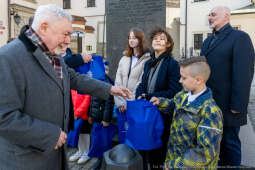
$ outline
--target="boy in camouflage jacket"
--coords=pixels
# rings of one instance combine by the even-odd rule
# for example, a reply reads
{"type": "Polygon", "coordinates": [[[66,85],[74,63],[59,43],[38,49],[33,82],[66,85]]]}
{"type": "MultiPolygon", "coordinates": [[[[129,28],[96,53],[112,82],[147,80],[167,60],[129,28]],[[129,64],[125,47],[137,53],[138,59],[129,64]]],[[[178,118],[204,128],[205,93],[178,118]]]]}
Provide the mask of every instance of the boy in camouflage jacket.
{"type": "Polygon", "coordinates": [[[212,96],[212,93],[210,89],[206,87],[206,81],[208,80],[210,73],[210,69],[204,57],[193,57],[180,63],[180,69],[181,77],[180,82],[184,89],[180,92],[172,99],[152,97],[151,101],[154,105],[158,105],[159,110],[169,115],[174,108],[173,118],[171,126],[168,151],[165,165],[167,169],[184,168],[207,169],[216,169],[217,163],[219,159],[220,147],[220,143],[222,138],[223,128],[223,119],[222,112],[216,104],[212,96]]]}

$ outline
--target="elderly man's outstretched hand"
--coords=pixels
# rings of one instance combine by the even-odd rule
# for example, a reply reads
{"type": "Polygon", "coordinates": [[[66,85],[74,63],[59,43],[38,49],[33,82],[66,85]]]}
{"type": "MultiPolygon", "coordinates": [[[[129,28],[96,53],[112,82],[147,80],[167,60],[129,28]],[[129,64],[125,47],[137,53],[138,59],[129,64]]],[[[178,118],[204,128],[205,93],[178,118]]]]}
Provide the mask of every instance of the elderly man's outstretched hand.
{"type": "Polygon", "coordinates": [[[124,87],[118,86],[112,86],[110,90],[110,94],[114,96],[123,96],[121,97],[131,99],[132,97],[132,92],[128,89],[124,87]]]}

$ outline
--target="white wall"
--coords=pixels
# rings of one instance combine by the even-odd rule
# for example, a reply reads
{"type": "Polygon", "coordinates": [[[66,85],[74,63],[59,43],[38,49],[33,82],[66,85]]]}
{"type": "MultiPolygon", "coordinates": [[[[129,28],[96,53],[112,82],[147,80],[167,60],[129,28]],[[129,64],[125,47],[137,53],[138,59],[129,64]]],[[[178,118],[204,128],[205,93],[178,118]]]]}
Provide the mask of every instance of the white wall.
{"type": "Polygon", "coordinates": [[[37,3],[33,3],[23,0],[11,0],[10,3],[11,4],[17,4],[27,7],[35,9],[37,8],[37,3]]]}
{"type": "Polygon", "coordinates": [[[255,46],[255,31],[254,33],[255,27],[255,14],[246,14],[244,15],[232,15],[231,18],[231,22],[230,22],[232,26],[240,26],[240,28],[243,32],[244,31],[250,35],[248,36],[250,36],[254,46],[255,46]]]}
{"type": "Polygon", "coordinates": [[[60,7],[63,8],[63,0],[37,0],[38,4],[37,2],[38,6],[40,5],[55,4],[60,7]]]}
{"type": "Polygon", "coordinates": [[[172,28],[172,25],[171,25],[174,19],[175,18],[179,18],[180,16],[180,8],[166,8],[166,26],[170,28],[172,28]]]}
{"type": "MultiPolygon", "coordinates": [[[[249,0],[210,0],[198,2],[194,2],[191,0],[187,0],[188,1],[188,12],[187,30],[188,28],[187,35],[187,49],[194,46],[193,43],[193,34],[196,33],[203,33],[203,39],[207,38],[206,37],[206,34],[211,31],[208,26],[208,24],[207,17],[210,10],[214,7],[220,5],[226,6],[230,8],[231,10],[241,8],[246,6],[250,4],[252,2],[249,0]]],[[[181,0],[180,4],[181,6],[181,16],[180,47],[180,52],[183,47],[184,49],[185,39],[185,4],[185,0],[181,0]]],[[[189,51],[186,53],[189,54],[189,51]]]]}
{"type": "Polygon", "coordinates": [[[96,7],[87,7],[87,0],[72,0],[71,3],[71,9],[66,9],[73,15],[82,16],[86,17],[89,16],[93,16],[104,15],[105,11],[105,0],[96,0],[96,7]]]}
{"type": "MultiPolygon", "coordinates": [[[[86,25],[93,26],[95,30],[94,31],[93,33],[86,33],[85,36],[85,41],[84,43],[85,47],[91,45],[92,47],[92,51],[87,51],[90,53],[96,53],[97,51],[97,42],[98,42],[102,43],[103,37],[103,27],[104,17],[102,16],[97,16],[93,17],[86,17],[87,23],[86,21],[86,25]]],[[[105,37],[105,42],[106,40],[106,35],[105,37]]]]}
{"type": "Polygon", "coordinates": [[[166,11],[166,22],[167,32],[168,30],[173,39],[175,44],[174,43],[173,56],[175,57],[179,57],[180,51],[179,52],[180,46],[180,36],[179,21],[178,23],[180,16],[180,8],[168,8],[167,6],[166,11]]]}
{"type": "Polygon", "coordinates": [[[0,30],[1,31],[2,31],[2,34],[0,34],[0,47],[5,44],[6,44],[6,43],[8,39],[8,15],[7,0],[0,0],[0,22],[2,22],[4,27],[6,28],[3,30],[0,30]]]}
{"type": "Polygon", "coordinates": [[[89,53],[96,53],[97,49],[97,43],[98,39],[101,40],[103,35],[101,31],[103,29],[100,29],[100,33],[98,30],[99,26],[99,24],[104,22],[105,6],[105,0],[96,0],[96,7],[87,7],[87,0],[74,0],[72,1],[71,2],[71,9],[66,9],[70,14],[79,16],[84,17],[85,17],[86,21],[86,25],[91,26],[95,29],[93,33],[86,33],[84,38],[83,41],[83,50],[86,50],[86,46],[92,46],[92,51],[86,51],[89,53]]]}

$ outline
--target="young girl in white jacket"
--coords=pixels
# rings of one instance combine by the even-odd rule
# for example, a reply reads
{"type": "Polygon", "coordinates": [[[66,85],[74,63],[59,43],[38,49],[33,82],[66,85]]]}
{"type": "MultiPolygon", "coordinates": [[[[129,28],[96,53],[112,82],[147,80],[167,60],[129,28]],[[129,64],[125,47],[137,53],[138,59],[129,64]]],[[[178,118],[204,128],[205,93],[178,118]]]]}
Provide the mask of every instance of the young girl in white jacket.
{"type": "MultiPolygon", "coordinates": [[[[129,32],[128,37],[128,41],[126,49],[124,52],[124,55],[119,62],[115,80],[115,85],[125,87],[132,91],[133,94],[135,94],[137,86],[138,86],[141,81],[142,75],[143,75],[144,65],[146,61],[150,58],[150,54],[146,48],[144,32],[141,29],[137,28],[132,28],[129,32]]],[[[123,98],[119,97],[114,97],[115,103],[120,112],[125,112],[126,110],[126,102],[123,98]]],[[[135,99],[134,95],[133,98],[131,99],[135,99]]]]}

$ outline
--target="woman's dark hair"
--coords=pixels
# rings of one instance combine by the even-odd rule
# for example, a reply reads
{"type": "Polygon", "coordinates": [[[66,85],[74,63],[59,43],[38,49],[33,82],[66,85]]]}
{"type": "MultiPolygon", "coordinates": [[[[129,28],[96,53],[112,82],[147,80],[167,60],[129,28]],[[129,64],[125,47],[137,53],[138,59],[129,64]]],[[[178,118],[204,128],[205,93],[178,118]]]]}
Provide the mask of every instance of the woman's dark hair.
{"type": "MultiPolygon", "coordinates": [[[[131,29],[128,34],[128,38],[129,40],[130,33],[133,32],[135,36],[138,40],[138,52],[139,52],[137,57],[140,58],[146,50],[146,44],[144,32],[141,29],[137,28],[131,28],[131,29]]],[[[129,57],[134,56],[134,53],[133,48],[130,47],[129,42],[127,44],[126,50],[124,52],[125,55],[129,57]]]]}
{"type": "Polygon", "coordinates": [[[157,35],[159,34],[163,34],[162,33],[166,35],[167,39],[167,43],[170,43],[171,44],[170,47],[167,48],[167,50],[170,54],[173,58],[173,56],[172,53],[174,45],[174,42],[172,38],[168,32],[162,28],[158,26],[157,26],[153,28],[150,33],[150,45],[152,45],[153,38],[157,35]]]}

